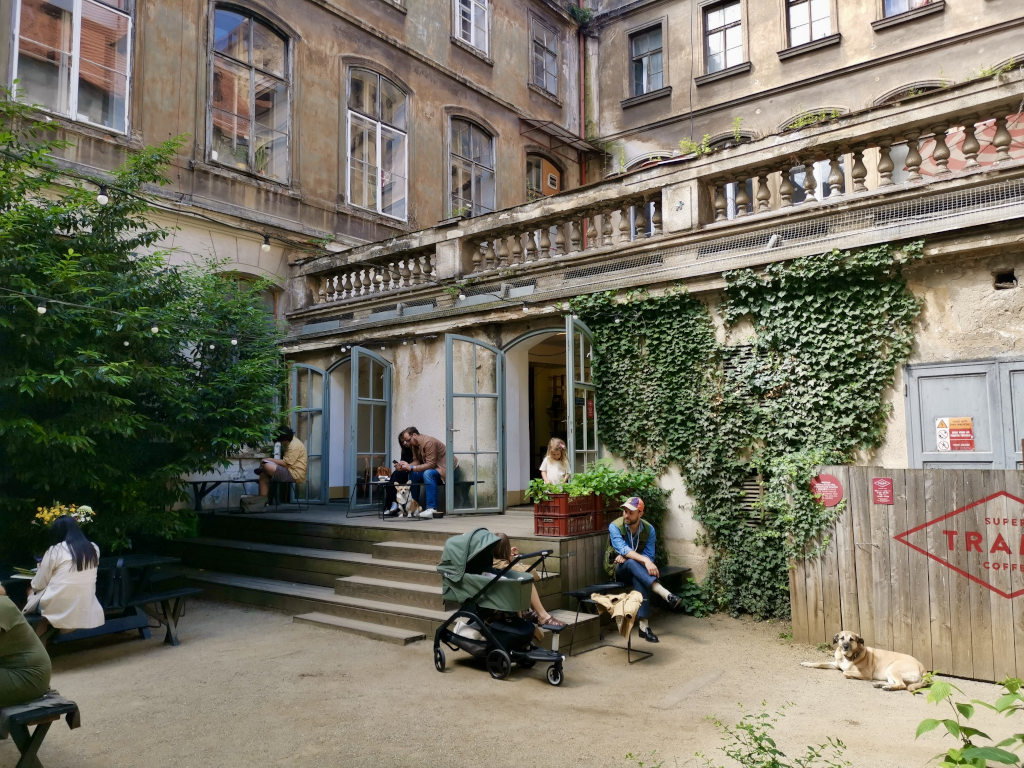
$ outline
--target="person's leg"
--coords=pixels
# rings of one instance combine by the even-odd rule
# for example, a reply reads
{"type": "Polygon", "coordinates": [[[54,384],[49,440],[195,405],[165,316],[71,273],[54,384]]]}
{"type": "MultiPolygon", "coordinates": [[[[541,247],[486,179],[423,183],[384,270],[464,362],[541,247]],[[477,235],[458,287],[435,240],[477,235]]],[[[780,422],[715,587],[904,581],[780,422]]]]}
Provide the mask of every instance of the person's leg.
{"type": "Polygon", "coordinates": [[[47,619],[41,616],[34,628],[36,635],[42,638],[50,630],[51,626],[47,619]]]}
{"type": "Polygon", "coordinates": [[[539,618],[539,624],[557,627],[565,626],[565,624],[551,615],[544,607],[535,584],[532,585],[531,600],[531,609],[536,613],[539,618]]]}
{"type": "Polygon", "coordinates": [[[423,473],[423,481],[425,484],[426,508],[437,511],[438,488],[441,483],[441,476],[437,469],[428,469],[423,473]]]}
{"type": "Polygon", "coordinates": [[[650,598],[655,578],[648,574],[646,568],[636,560],[629,559],[624,563],[617,565],[615,572],[616,580],[640,592],[643,597],[643,602],[637,613],[638,618],[645,619],[649,617],[650,611],[650,598]]]}
{"type": "Polygon", "coordinates": [[[408,476],[409,482],[413,483],[411,494],[418,504],[422,505],[421,488],[424,481],[424,473],[416,471],[417,472],[409,472],[408,476]]]}

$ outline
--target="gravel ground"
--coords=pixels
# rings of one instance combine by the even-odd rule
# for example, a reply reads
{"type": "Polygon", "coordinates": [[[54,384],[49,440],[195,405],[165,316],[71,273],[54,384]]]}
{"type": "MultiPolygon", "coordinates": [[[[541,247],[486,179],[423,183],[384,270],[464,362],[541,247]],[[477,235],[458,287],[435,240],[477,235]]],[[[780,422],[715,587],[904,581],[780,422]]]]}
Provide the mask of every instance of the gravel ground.
{"type": "MultiPolygon", "coordinates": [[[[162,646],[162,631],[145,641],[124,635],[55,656],[53,686],[82,707],[82,728],[70,732],[62,722],[53,725],[39,756],[46,768],[248,768],[252,766],[485,766],[496,768],[542,765],[639,766],[627,753],[639,755],[645,768],[704,765],[697,752],[713,757],[715,766],[732,765],[718,750],[726,742],[707,716],[735,723],[744,711],[786,709],[773,734],[781,749],[793,756],[833,735],[847,744],[845,756],[857,768],[921,767],[952,742],[936,733],[913,739],[920,720],[949,714],[919,695],[881,691],[864,682],[844,680],[839,672],[801,668],[800,659],[825,659],[825,651],[786,640],[788,625],[715,616],[709,619],[655,615],[652,625],[662,638],[652,658],[627,666],[624,651],[608,647],[566,659],[564,684],[556,688],[544,681],[544,669],[516,670],[506,681],[496,681],[464,652],[449,652],[447,672],[439,675],[432,663],[432,640],[402,647],[292,622],[289,615],[199,599],[191,603],[180,627],[181,646],[162,646]]],[[[1000,738],[1021,727],[986,713],[977,720],[983,729],[1000,738]]],[[[994,701],[997,685],[955,680],[968,697],[994,701]]],[[[0,766],[12,766],[18,760],[14,744],[0,740],[0,766]]]]}

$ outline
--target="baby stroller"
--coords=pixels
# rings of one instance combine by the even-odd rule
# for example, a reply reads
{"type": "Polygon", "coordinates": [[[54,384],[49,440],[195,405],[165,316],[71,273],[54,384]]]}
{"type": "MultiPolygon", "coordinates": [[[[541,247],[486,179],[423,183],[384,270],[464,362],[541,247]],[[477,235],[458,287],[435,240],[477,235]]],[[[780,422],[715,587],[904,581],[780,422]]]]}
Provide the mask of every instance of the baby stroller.
{"type": "Polygon", "coordinates": [[[488,672],[496,679],[504,679],[511,673],[512,665],[528,668],[539,662],[549,663],[546,674],[549,683],[558,687],[563,679],[562,665],[564,657],[557,652],[538,647],[533,642],[534,625],[516,613],[529,608],[533,581],[532,573],[512,570],[513,565],[524,559],[550,555],[551,549],[518,556],[507,568],[493,571],[493,551],[500,539],[483,527],[471,532],[451,537],[446,541],[437,570],[442,574],[444,600],[460,602],[460,606],[436,631],[434,641],[434,665],[442,673],[447,665],[442,644],[453,650],[463,650],[475,657],[485,659],[488,672]]]}

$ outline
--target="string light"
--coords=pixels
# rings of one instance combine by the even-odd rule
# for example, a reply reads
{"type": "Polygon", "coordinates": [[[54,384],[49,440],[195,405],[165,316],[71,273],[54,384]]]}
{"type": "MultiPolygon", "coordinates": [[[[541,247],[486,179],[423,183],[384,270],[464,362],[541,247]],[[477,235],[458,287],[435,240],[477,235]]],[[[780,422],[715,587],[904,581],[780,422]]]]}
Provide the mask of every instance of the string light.
{"type": "Polygon", "coordinates": [[[212,343],[209,346],[209,350],[214,350],[216,349],[216,345],[212,343]]]}
{"type": "Polygon", "coordinates": [[[42,315],[46,314],[47,310],[45,303],[37,306],[37,314],[42,315]]]}
{"type": "Polygon", "coordinates": [[[109,198],[107,192],[107,187],[104,185],[100,185],[98,194],[96,198],[98,205],[104,206],[108,204],[109,198]]]}
{"type": "Polygon", "coordinates": [[[458,300],[460,301],[464,301],[466,299],[466,295],[464,293],[460,292],[458,296],[458,300]]]}
{"type": "Polygon", "coordinates": [[[236,346],[238,345],[238,341],[237,338],[232,338],[230,343],[231,343],[232,346],[236,346]]]}
{"type": "Polygon", "coordinates": [[[129,347],[130,346],[130,342],[128,340],[124,340],[123,342],[123,346],[125,347],[129,347]]]}
{"type": "Polygon", "coordinates": [[[269,252],[271,248],[269,235],[264,234],[263,238],[263,242],[260,247],[262,252],[269,252]]]}
{"type": "Polygon", "coordinates": [[[150,329],[150,330],[154,335],[159,333],[159,328],[157,325],[153,325],[150,329]]]}

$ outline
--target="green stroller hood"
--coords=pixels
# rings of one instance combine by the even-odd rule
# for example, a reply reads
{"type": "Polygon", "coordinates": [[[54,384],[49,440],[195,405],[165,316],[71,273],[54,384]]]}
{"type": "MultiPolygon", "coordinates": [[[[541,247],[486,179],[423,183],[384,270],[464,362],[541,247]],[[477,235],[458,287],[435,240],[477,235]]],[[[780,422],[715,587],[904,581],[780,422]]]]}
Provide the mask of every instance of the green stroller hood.
{"type": "Polygon", "coordinates": [[[500,577],[489,570],[493,565],[493,552],[500,539],[486,528],[479,528],[467,533],[451,537],[446,541],[437,570],[442,575],[443,599],[462,603],[473,598],[479,606],[502,611],[520,611],[529,609],[533,582],[532,574],[516,571],[508,571],[500,577]]]}

